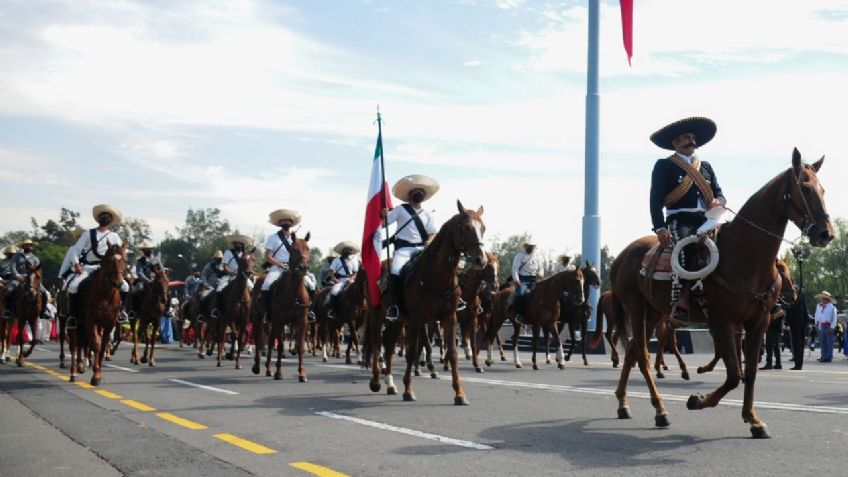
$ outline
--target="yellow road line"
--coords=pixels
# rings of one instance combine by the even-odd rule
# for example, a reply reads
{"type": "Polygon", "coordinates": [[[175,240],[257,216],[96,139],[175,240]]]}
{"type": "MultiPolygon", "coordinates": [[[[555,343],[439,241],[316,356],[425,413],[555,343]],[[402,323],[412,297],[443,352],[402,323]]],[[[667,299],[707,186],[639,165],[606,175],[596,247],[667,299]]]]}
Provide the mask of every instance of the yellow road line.
{"type": "Polygon", "coordinates": [[[95,387],[88,383],[80,381],[79,381],[74,384],[76,384],[80,387],[84,389],[92,389],[95,387]]]}
{"type": "Polygon", "coordinates": [[[155,414],[159,417],[165,420],[190,429],[195,430],[201,430],[209,428],[204,425],[185,419],[179,417],[167,412],[164,412],[155,414]]]}
{"type": "Polygon", "coordinates": [[[122,403],[137,410],[147,412],[151,411],[155,411],[156,409],[140,402],[128,399],[119,401],[122,403]]]}
{"type": "Polygon", "coordinates": [[[57,372],[51,369],[46,369],[45,372],[53,376],[60,376],[60,373],[57,372]]]}
{"type": "Polygon", "coordinates": [[[231,434],[225,433],[214,434],[214,437],[231,444],[242,448],[256,454],[268,454],[277,453],[277,451],[245,439],[240,438],[231,434]]]}
{"type": "Polygon", "coordinates": [[[116,394],[106,390],[95,390],[96,393],[101,395],[110,399],[122,399],[124,398],[120,395],[116,394]]]}
{"type": "Polygon", "coordinates": [[[349,477],[348,474],[343,474],[332,469],[308,462],[304,461],[291,463],[290,466],[321,477],[349,477]]]}
{"type": "Polygon", "coordinates": [[[66,375],[61,375],[57,373],[54,376],[64,381],[68,382],[70,381],[70,377],[66,375]]]}

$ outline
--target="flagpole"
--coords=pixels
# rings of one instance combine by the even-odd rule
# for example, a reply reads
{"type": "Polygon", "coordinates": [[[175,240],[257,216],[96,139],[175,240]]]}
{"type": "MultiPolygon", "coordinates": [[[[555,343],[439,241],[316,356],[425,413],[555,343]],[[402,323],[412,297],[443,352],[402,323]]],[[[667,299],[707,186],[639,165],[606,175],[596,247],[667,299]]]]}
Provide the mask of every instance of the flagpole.
{"type": "MultiPolygon", "coordinates": [[[[599,0],[589,0],[588,33],[587,85],[585,119],[585,139],[584,208],[581,255],[584,261],[583,265],[590,263],[601,273],[599,196],[599,129],[600,105],[599,82],[599,21],[600,13],[599,0]]],[[[594,325],[596,316],[596,306],[600,291],[592,287],[588,298],[592,310],[589,323],[590,330],[594,325]]]]}
{"type": "MultiPolygon", "coordinates": [[[[381,130],[382,120],[378,104],[377,109],[378,139],[380,150],[381,184],[381,212],[387,208],[386,186],[385,166],[385,162],[383,154],[382,134],[381,130]]],[[[388,223],[386,218],[382,218],[386,236],[386,240],[390,237],[388,223]]],[[[386,251],[387,261],[391,262],[390,247],[391,244],[387,244],[386,251]]]]}

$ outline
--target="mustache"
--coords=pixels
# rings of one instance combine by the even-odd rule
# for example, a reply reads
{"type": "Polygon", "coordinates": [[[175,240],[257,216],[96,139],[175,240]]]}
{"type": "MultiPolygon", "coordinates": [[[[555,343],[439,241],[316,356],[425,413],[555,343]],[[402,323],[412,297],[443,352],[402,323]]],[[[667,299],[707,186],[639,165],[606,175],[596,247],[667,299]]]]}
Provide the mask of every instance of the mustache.
{"type": "Polygon", "coordinates": [[[685,148],[693,147],[691,148],[696,148],[697,146],[694,142],[690,142],[684,145],[685,148]]]}

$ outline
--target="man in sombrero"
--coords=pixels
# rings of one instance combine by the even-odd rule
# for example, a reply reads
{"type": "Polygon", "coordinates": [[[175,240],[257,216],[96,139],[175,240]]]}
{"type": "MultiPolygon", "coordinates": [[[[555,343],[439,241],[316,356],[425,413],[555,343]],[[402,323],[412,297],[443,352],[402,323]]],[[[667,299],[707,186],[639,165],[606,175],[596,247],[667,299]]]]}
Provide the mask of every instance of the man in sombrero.
{"type": "Polygon", "coordinates": [[[135,268],[135,282],[133,288],[133,292],[131,306],[134,310],[130,312],[131,317],[139,310],[140,302],[138,298],[146,287],[154,282],[156,276],[154,269],[157,265],[161,265],[158,260],[153,254],[155,246],[148,241],[144,241],[138,248],[142,252],[142,256],[136,261],[135,268]]]}
{"type": "Polygon", "coordinates": [[[385,319],[388,321],[398,320],[399,312],[396,302],[400,292],[400,273],[403,266],[424,249],[436,234],[437,228],[430,212],[422,208],[423,202],[431,198],[439,189],[439,184],[435,179],[422,175],[409,175],[399,180],[392,188],[392,194],[398,199],[404,202],[400,207],[383,210],[383,216],[388,224],[398,224],[393,241],[395,247],[390,269],[389,284],[389,305],[385,319]]]}
{"type": "MultiPolygon", "coordinates": [[[[224,290],[235,277],[238,272],[238,259],[248,253],[247,248],[251,246],[253,242],[252,238],[242,234],[233,234],[224,237],[230,248],[223,254],[222,265],[224,274],[218,282],[216,293],[216,308],[211,311],[210,317],[217,320],[224,308],[224,290]]],[[[253,287],[253,280],[247,279],[247,288],[252,291],[253,287]]]]}
{"type": "MultiPolygon", "coordinates": [[[[99,226],[82,233],[73,247],[74,252],[71,256],[71,266],[74,273],[68,285],[70,312],[66,325],[68,329],[76,328],[76,315],[78,311],[77,294],[80,284],[93,272],[100,268],[100,263],[111,245],[122,246],[122,241],[119,235],[109,228],[120,224],[122,216],[119,210],[107,204],[100,204],[93,208],[92,214],[99,226]]],[[[126,301],[126,297],[129,290],[129,284],[124,280],[120,288],[121,292],[122,306],[126,301]]],[[[128,318],[125,310],[122,310],[118,318],[118,322],[126,322],[128,318]]]]}
{"type": "Polygon", "coordinates": [[[828,291],[823,291],[814,297],[820,301],[816,307],[815,316],[815,323],[818,328],[820,340],[821,356],[818,361],[824,363],[832,362],[833,352],[833,347],[837,322],[836,310],[833,297],[828,291]]]}
{"type": "Polygon", "coordinates": [[[360,249],[356,244],[351,241],[343,241],[335,246],[334,250],[338,255],[333,261],[330,266],[330,279],[333,283],[330,294],[329,309],[327,313],[328,318],[335,319],[339,297],[344,288],[347,283],[351,283],[359,269],[359,260],[354,259],[353,255],[359,253],[360,249]]]}
{"type": "MultiPolygon", "coordinates": [[[[11,318],[11,312],[13,304],[17,294],[18,287],[26,280],[30,273],[30,268],[37,268],[40,264],[40,259],[35,255],[33,250],[37,244],[30,239],[25,239],[17,245],[17,250],[12,256],[10,261],[11,279],[7,285],[5,291],[5,308],[2,314],[3,319],[11,318]]],[[[47,291],[41,284],[42,304],[46,306],[47,300],[47,291]]]]}
{"type": "MultiPolygon", "coordinates": [[[[726,202],[712,167],[708,162],[700,160],[695,154],[697,148],[706,144],[715,136],[717,125],[706,117],[690,117],[667,125],[651,135],[650,140],[660,148],[675,151],[669,157],[657,160],[651,176],[650,209],[653,228],[661,245],[667,247],[688,236],[696,234],[697,230],[706,220],[705,214],[710,208],[723,206],[726,202]]],[[[673,277],[671,301],[673,305],[672,321],[675,326],[688,325],[688,285],[673,277]]],[[[686,253],[692,254],[691,250],[684,250],[680,255],[681,262],[685,261],[686,253]]]]}
{"type": "Polygon", "coordinates": [[[520,250],[517,251],[513,258],[511,270],[511,275],[513,282],[518,284],[518,286],[511,296],[509,306],[514,310],[514,319],[520,324],[525,324],[524,317],[524,299],[533,289],[538,279],[544,276],[544,265],[540,259],[534,254],[537,246],[535,241],[531,239],[527,239],[520,250]]]}
{"type": "Polygon", "coordinates": [[[263,321],[270,322],[271,297],[270,288],[289,268],[288,262],[293,241],[291,228],[301,223],[301,216],[297,211],[286,209],[279,209],[269,213],[269,222],[280,229],[267,237],[265,244],[265,262],[270,265],[261,286],[260,297],[264,310],[263,321]]]}

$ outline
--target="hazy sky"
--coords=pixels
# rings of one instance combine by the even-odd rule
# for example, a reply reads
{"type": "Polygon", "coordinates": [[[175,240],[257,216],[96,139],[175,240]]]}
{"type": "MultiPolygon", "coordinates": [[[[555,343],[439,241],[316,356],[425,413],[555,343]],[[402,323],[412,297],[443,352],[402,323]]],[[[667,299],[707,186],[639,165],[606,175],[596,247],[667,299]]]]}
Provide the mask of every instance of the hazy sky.
{"type": "MultiPolygon", "coordinates": [[[[456,198],[469,207],[484,206],[489,239],[529,231],[550,252],[580,251],[587,12],[585,1],[460,0],[398,1],[63,1],[6,0],[0,14],[0,230],[28,229],[30,216],[42,221],[57,216],[61,206],[81,211],[88,226],[92,204],[107,202],[150,223],[157,239],[183,222],[187,208],[217,207],[242,233],[268,234],[267,213],[279,207],[300,210],[317,246],[327,248],[344,239],[360,240],[369,175],[377,129],[373,123],[377,103],[383,113],[386,168],[390,184],[408,173],[424,173],[441,181],[442,189],[428,205],[441,223],[454,213],[456,198]]],[[[718,123],[717,137],[698,154],[712,163],[731,207],[738,208],[760,185],[789,166],[793,145],[810,161],[827,154],[821,177],[832,216],[848,218],[848,173],[843,146],[848,105],[848,1],[838,0],[636,0],[633,66],[628,66],[622,46],[618,2],[603,2],[601,44],[602,103],[601,182],[602,241],[616,253],[632,239],[650,232],[648,189],[652,163],[666,154],[647,139],[659,127],[685,116],[706,115],[718,123]]]]}

